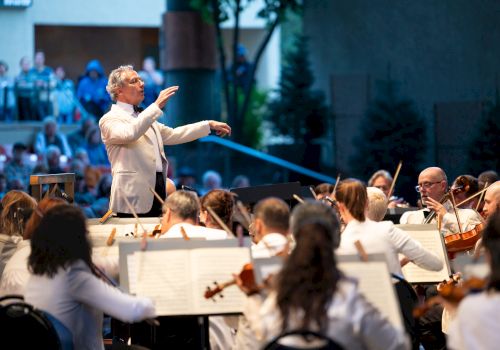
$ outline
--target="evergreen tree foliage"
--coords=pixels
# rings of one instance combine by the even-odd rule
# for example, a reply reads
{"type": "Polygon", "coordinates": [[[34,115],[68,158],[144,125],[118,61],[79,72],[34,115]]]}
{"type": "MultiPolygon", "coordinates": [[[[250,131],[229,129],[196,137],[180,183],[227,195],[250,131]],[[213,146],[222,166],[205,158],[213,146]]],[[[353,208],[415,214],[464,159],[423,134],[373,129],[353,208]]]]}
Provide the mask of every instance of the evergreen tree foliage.
{"type": "Polygon", "coordinates": [[[357,177],[367,180],[374,172],[382,168],[393,174],[399,161],[403,160],[403,165],[396,185],[396,194],[404,195],[407,200],[414,200],[417,192],[410,190],[416,182],[421,163],[427,151],[427,138],[425,121],[416,112],[411,101],[406,99],[401,99],[396,96],[394,81],[388,80],[387,89],[383,97],[375,100],[369,108],[361,124],[360,134],[354,140],[355,154],[351,159],[351,167],[357,177]],[[405,190],[402,194],[397,189],[405,190]]]}
{"type": "Polygon", "coordinates": [[[478,174],[486,170],[492,170],[499,171],[500,167],[500,104],[497,98],[497,102],[488,111],[484,116],[474,138],[469,146],[468,163],[470,173],[474,174],[478,174]]]}
{"type": "Polygon", "coordinates": [[[269,109],[268,120],[272,122],[276,131],[281,134],[292,136],[296,143],[303,143],[321,136],[324,132],[324,127],[328,114],[328,110],[325,104],[324,95],[320,92],[312,89],[314,78],[310,66],[308,56],[307,39],[302,35],[298,35],[296,39],[292,50],[285,55],[283,67],[282,65],[279,87],[277,91],[278,96],[269,104],[269,109]]]}

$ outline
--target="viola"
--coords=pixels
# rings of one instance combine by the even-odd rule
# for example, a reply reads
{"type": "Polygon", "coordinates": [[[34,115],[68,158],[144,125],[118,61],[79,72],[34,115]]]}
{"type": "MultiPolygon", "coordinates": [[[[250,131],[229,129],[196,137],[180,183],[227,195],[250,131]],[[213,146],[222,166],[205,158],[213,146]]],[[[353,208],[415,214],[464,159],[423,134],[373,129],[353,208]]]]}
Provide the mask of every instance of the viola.
{"type": "MultiPolygon", "coordinates": [[[[257,292],[261,289],[257,285],[255,280],[253,266],[251,263],[246,263],[243,267],[241,271],[238,275],[242,281],[244,287],[253,292],[253,291],[257,292]]],[[[211,289],[208,285],[203,296],[207,299],[213,298],[216,295],[222,292],[226,288],[235,284],[236,284],[236,279],[234,278],[226,282],[220,283],[214,282],[215,287],[211,289]]],[[[222,293],[220,296],[223,297],[222,293]]]]}
{"type": "Polygon", "coordinates": [[[472,249],[481,236],[482,232],[484,228],[484,224],[480,223],[470,230],[462,233],[457,233],[449,235],[444,238],[446,247],[448,252],[453,252],[453,253],[465,251],[472,249]]]}
{"type": "Polygon", "coordinates": [[[444,281],[438,285],[437,292],[438,290],[438,296],[429,298],[425,303],[416,307],[413,312],[413,316],[417,318],[424,316],[427,311],[434,305],[440,304],[444,302],[457,306],[463,298],[470,294],[479,292],[485,289],[487,285],[487,280],[482,278],[472,277],[461,282],[459,276],[457,279],[457,275],[453,275],[448,281],[444,281]]]}

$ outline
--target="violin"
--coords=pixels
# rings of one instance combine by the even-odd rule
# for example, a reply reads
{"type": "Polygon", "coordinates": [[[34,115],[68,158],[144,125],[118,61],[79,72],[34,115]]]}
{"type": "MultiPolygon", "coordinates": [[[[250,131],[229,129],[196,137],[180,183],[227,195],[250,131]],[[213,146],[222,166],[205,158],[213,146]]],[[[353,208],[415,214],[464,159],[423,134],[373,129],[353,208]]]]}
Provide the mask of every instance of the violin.
{"type": "MultiPolygon", "coordinates": [[[[440,200],[439,202],[442,204],[449,200],[450,200],[452,195],[454,196],[460,193],[468,191],[470,189],[466,185],[462,183],[451,188],[446,192],[440,200]]],[[[436,211],[432,210],[428,216],[424,220],[423,224],[428,224],[434,219],[436,215],[436,211]]]]}
{"type": "Polygon", "coordinates": [[[427,311],[434,305],[446,302],[452,305],[457,306],[463,298],[470,294],[479,292],[485,289],[487,285],[487,280],[475,276],[461,282],[460,276],[456,275],[454,275],[447,281],[443,281],[437,286],[438,296],[429,298],[425,303],[416,307],[413,312],[413,317],[418,318],[424,316],[427,311]]]}
{"type": "Polygon", "coordinates": [[[475,247],[476,242],[480,239],[483,230],[485,226],[482,222],[470,230],[462,233],[457,233],[449,235],[444,238],[447,251],[453,253],[465,251],[469,250],[475,247]]]}
{"type": "MultiPolygon", "coordinates": [[[[238,276],[243,282],[243,286],[253,293],[258,292],[261,288],[258,287],[255,280],[253,266],[251,263],[246,263],[243,267],[238,276]]],[[[210,288],[208,285],[203,296],[207,299],[213,298],[216,295],[222,292],[226,288],[236,284],[236,279],[234,278],[226,282],[220,284],[214,281],[215,288],[210,288]]],[[[223,296],[221,293],[220,297],[222,298],[223,296]]]]}

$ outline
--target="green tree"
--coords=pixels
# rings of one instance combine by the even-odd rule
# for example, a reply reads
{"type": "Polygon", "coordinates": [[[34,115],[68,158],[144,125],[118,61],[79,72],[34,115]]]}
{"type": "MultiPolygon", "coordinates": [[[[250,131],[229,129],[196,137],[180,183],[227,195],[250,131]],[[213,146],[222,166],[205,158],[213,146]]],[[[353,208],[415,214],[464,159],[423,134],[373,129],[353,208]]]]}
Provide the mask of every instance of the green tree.
{"type": "Polygon", "coordinates": [[[272,122],[276,131],[282,134],[292,136],[296,143],[303,143],[322,136],[324,132],[324,127],[328,113],[323,92],[311,89],[315,79],[312,73],[308,56],[307,39],[302,35],[298,35],[295,40],[294,46],[285,56],[281,72],[279,87],[277,91],[277,97],[270,102],[269,109],[268,120],[272,122]]]}
{"type": "Polygon", "coordinates": [[[469,171],[473,174],[478,174],[486,170],[493,170],[498,171],[500,163],[500,105],[498,97],[496,102],[484,115],[479,128],[469,147],[468,160],[469,171]]]}
{"type": "Polygon", "coordinates": [[[403,165],[396,186],[404,191],[395,192],[404,195],[407,200],[414,200],[417,192],[411,191],[427,149],[427,138],[425,122],[416,112],[411,101],[407,99],[398,98],[395,89],[395,82],[389,78],[387,85],[382,97],[375,100],[371,105],[361,123],[360,133],[354,140],[355,154],[351,159],[351,167],[355,175],[362,179],[366,179],[374,172],[380,169],[385,169],[393,173],[399,161],[403,160],[403,165]]]}

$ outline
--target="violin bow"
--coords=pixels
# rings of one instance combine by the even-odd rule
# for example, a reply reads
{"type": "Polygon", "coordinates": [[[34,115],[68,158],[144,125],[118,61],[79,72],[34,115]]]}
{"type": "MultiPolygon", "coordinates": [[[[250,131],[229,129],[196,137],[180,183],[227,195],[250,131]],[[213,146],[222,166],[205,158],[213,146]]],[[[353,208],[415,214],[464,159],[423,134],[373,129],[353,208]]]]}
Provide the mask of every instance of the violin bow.
{"type": "Polygon", "coordinates": [[[402,161],[401,159],[397,167],[395,174],[393,178],[393,180],[391,184],[388,196],[387,200],[388,199],[389,201],[393,193],[397,179],[399,175],[400,171],[402,167],[402,161]]]}
{"type": "Polygon", "coordinates": [[[141,243],[141,250],[145,251],[147,247],[147,232],[141,221],[140,221],[138,216],[136,212],[131,204],[125,195],[123,197],[129,209],[132,213],[136,220],[136,226],[138,223],[141,227],[143,231],[143,233],[141,243]]]}
{"type": "Polygon", "coordinates": [[[341,174],[339,173],[338,173],[334,187],[334,188],[331,195],[334,197],[339,183],[340,181],[341,174]]]}
{"type": "Polygon", "coordinates": [[[163,205],[164,203],[164,201],[155,190],[151,187],[149,187],[149,189],[160,203],[163,205]]]}
{"type": "MultiPolygon", "coordinates": [[[[475,210],[478,211],[481,201],[482,201],[485,194],[485,192],[482,192],[480,196],[477,204],[475,210]]],[[[486,189],[488,186],[488,182],[485,182],[484,188],[486,189]]]]}
{"type": "Polygon", "coordinates": [[[470,196],[457,204],[458,207],[463,204],[478,196],[482,195],[488,189],[491,184],[481,190],[470,196]]]}
{"type": "Polygon", "coordinates": [[[309,186],[309,189],[312,194],[314,199],[316,200],[318,199],[316,194],[313,188],[313,186],[309,186]]]}
{"type": "Polygon", "coordinates": [[[298,202],[302,204],[306,202],[301,198],[301,197],[296,194],[293,194],[293,198],[298,201],[298,202]]]}
{"type": "Polygon", "coordinates": [[[236,236],[228,227],[222,220],[214,210],[209,206],[207,206],[207,210],[210,214],[215,220],[229,235],[235,237],[236,239],[236,236]]]}
{"type": "Polygon", "coordinates": [[[247,225],[247,229],[248,229],[252,221],[250,216],[246,208],[241,201],[237,201],[236,204],[237,207],[240,212],[245,220],[247,225]]]}
{"type": "Polygon", "coordinates": [[[453,192],[454,191],[450,191],[450,197],[452,201],[454,213],[456,217],[460,233],[463,233],[463,231],[460,220],[457,209],[457,207],[455,199],[453,192]]]}
{"type": "Polygon", "coordinates": [[[367,262],[368,260],[368,256],[362,244],[359,240],[355,240],[354,244],[359,255],[361,260],[364,262],[367,262]]]}

